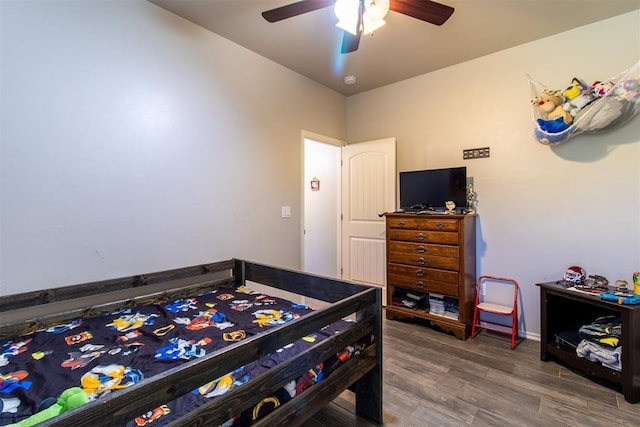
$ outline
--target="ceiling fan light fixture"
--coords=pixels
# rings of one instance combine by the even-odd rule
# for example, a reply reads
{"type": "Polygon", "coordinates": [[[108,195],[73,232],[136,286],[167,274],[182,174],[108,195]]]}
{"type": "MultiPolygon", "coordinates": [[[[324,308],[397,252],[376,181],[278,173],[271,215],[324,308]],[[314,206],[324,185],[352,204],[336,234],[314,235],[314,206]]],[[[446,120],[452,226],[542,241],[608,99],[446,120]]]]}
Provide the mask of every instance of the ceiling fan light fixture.
{"type": "Polygon", "coordinates": [[[390,0],[365,0],[364,4],[365,8],[364,16],[372,22],[383,20],[385,16],[386,16],[390,9],[390,0]]]}
{"type": "Polygon", "coordinates": [[[369,34],[386,24],[384,18],[387,14],[390,8],[390,0],[365,0],[365,10],[363,14],[363,33],[369,34]]]}
{"type": "Polygon", "coordinates": [[[336,0],[334,7],[334,12],[338,20],[336,24],[337,27],[354,35],[356,35],[357,31],[359,8],[359,0],[336,0]]]}
{"type": "MultiPolygon", "coordinates": [[[[364,0],[362,3],[363,7],[362,16],[362,27],[360,30],[364,33],[369,34],[386,24],[384,18],[388,12],[390,7],[390,0],[364,0]]],[[[358,24],[361,4],[361,0],[336,0],[334,7],[335,14],[338,20],[337,27],[354,35],[358,35],[358,24]]]]}

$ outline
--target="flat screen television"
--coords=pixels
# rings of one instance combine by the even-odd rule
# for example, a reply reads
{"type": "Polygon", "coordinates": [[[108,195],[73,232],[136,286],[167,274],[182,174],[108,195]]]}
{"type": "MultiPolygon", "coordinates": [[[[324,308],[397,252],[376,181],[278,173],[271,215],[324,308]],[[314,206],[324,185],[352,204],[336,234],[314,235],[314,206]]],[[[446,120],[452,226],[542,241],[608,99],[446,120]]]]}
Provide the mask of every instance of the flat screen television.
{"type": "Polygon", "coordinates": [[[463,208],[467,206],[466,177],[466,167],[449,168],[400,172],[399,176],[400,208],[407,211],[417,211],[431,209],[439,210],[444,208],[446,201],[451,200],[455,203],[457,208],[463,208]]]}

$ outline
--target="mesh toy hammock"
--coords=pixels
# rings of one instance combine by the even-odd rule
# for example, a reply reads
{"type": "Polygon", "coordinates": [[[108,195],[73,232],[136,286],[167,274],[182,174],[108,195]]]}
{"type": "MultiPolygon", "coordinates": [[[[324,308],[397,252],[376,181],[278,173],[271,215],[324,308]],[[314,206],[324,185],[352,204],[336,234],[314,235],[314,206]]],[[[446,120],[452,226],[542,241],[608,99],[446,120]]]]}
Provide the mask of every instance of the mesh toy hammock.
{"type": "Polygon", "coordinates": [[[534,125],[534,137],[541,143],[547,145],[556,145],[582,133],[598,132],[617,128],[627,123],[640,111],[640,60],[631,68],[607,80],[597,81],[589,86],[579,79],[575,77],[570,86],[563,90],[551,90],[539,82],[529,77],[529,81],[532,97],[534,125]]]}

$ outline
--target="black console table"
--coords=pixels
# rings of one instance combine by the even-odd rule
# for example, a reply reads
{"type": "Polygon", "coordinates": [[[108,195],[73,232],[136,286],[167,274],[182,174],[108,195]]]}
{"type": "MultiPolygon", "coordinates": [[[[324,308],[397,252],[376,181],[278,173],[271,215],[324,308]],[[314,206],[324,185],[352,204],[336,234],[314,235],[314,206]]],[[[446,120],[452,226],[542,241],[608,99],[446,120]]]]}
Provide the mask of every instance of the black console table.
{"type": "Polygon", "coordinates": [[[621,387],[626,401],[630,403],[640,402],[640,305],[622,305],[601,300],[598,296],[566,289],[562,284],[551,282],[537,284],[540,288],[541,332],[541,361],[557,360],[576,370],[593,377],[606,380],[614,386],[621,387]],[[608,315],[618,315],[622,322],[622,371],[617,371],[576,356],[575,349],[556,342],[555,334],[568,330],[577,331],[582,325],[592,322],[595,318],[608,315]]]}

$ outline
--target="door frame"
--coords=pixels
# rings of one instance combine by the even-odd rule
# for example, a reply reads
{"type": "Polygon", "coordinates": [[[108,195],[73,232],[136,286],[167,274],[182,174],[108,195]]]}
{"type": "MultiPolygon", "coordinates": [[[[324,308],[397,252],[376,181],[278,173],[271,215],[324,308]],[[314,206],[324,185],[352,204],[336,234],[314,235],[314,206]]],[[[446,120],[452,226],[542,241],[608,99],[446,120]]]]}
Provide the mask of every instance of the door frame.
{"type": "MultiPolygon", "coordinates": [[[[347,145],[345,141],[319,134],[310,131],[302,130],[301,135],[301,153],[302,175],[301,179],[302,183],[300,188],[301,194],[301,221],[300,225],[301,229],[300,233],[301,239],[301,265],[303,272],[305,269],[306,251],[305,244],[305,225],[306,221],[305,202],[305,177],[306,173],[305,148],[305,140],[310,139],[322,143],[335,146],[340,149],[347,145]]],[[[342,227],[340,219],[342,208],[342,189],[340,183],[337,189],[337,211],[336,219],[337,223],[336,250],[336,262],[337,270],[335,274],[336,279],[342,277],[341,269],[342,265],[342,227]]],[[[337,175],[338,173],[337,182],[341,183],[342,179],[342,173],[341,168],[338,168],[337,175]]]]}

